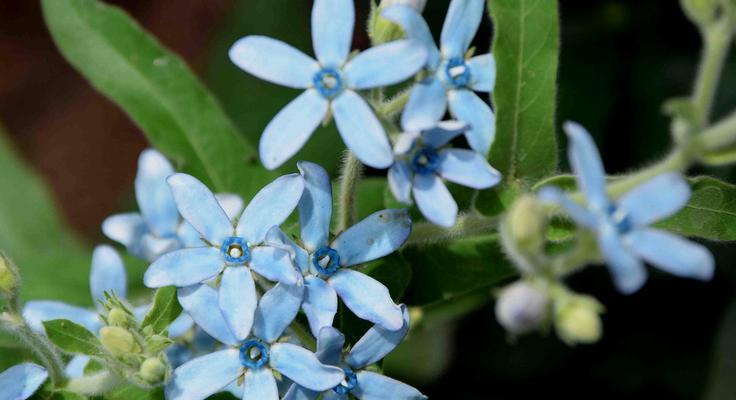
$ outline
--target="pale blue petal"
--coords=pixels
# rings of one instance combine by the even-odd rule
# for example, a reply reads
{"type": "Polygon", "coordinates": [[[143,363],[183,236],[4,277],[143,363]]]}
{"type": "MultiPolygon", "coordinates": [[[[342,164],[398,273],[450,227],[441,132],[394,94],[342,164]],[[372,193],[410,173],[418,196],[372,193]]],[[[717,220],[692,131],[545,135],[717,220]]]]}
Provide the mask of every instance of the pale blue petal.
{"type": "Polygon", "coordinates": [[[484,0],[453,0],[450,4],[441,34],[440,42],[442,55],[447,58],[463,57],[476,33],[483,17],[484,0]]]}
{"type": "Polygon", "coordinates": [[[230,345],[236,345],[240,342],[233,336],[224,317],[220,311],[217,291],[207,285],[196,285],[178,289],[178,300],[184,310],[190,315],[197,325],[201,328],[208,334],[221,342],[230,345]]]}
{"type": "Polygon", "coordinates": [[[93,253],[90,277],[90,287],[94,304],[99,306],[99,302],[105,302],[104,292],[113,293],[124,300],[127,296],[127,278],[125,268],[122,260],[113,247],[106,245],[100,245],[95,248],[93,253]]]}
{"type": "Polygon", "coordinates": [[[318,359],[315,354],[301,347],[287,343],[278,343],[271,346],[270,351],[270,366],[301,386],[316,391],[322,391],[333,388],[344,379],[344,373],[342,369],[337,367],[323,365],[318,359]]]}
{"type": "Polygon", "coordinates": [[[341,266],[351,266],[377,259],[393,252],[401,246],[407,239],[411,231],[411,221],[407,209],[386,209],[374,213],[349,228],[335,239],[330,246],[339,253],[341,266]]]}
{"type": "Polygon", "coordinates": [[[412,192],[417,206],[424,216],[426,218],[433,223],[445,227],[450,227],[454,225],[458,210],[458,206],[451,194],[438,175],[432,174],[416,174],[414,178],[414,183],[412,192]]]}
{"type": "Polygon", "coordinates": [[[337,295],[333,288],[320,278],[313,276],[309,276],[305,278],[305,285],[304,300],[302,307],[306,315],[313,335],[317,337],[321,328],[328,326],[332,326],[334,318],[337,312],[337,295]]]}
{"type": "Polygon", "coordinates": [[[394,303],[387,288],[380,282],[369,276],[357,271],[346,269],[342,269],[329,278],[328,282],[332,286],[348,308],[358,317],[380,325],[389,330],[395,331],[401,329],[403,325],[403,318],[401,308],[394,303]]]}
{"type": "Polygon", "coordinates": [[[501,179],[501,173],[490,166],[484,157],[474,151],[463,149],[446,149],[439,152],[440,160],[440,168],[438,172],[444,179],[458,184],[476,189],[486,189],[496,185],[501,179]]]}
{"type": "Polygon", "coordinates": [[[288,391],[282,400],[316,400],[320,393],[302,387],[296,384],[292,384],[288,391]]]}
{"type": "Polygon", "coordinates": [[[244,390],[243,383],[238,384],[238,381],[236,380],[223,389],[221,392],[227,392],[239,399],[242,399],[243,397],[244,390]]]}
{"type": "Polygon", "coordinates": [[[288,251],[273,247],[265,246],[261,246],[252,249],[250,266],[255,272],[269,280],[277,282],[282,282],[288,285],[295,285],[301,280],[301,276],[288,251]]]}
{"type": "Polygon", "coordinates": [[[259,147],[260,158],[264,166],[270,170],[277,168],[298,152],[308,140],[327,115],[329,103],[317,90],[312,88],[305,91],[288,104],[269,122],[260,138],[259,147]]]}
{"type": "Polygon", "coordinates": [[[618,206],[623,209],[631,222],[638,226],[645,226],[668,217],[674,214],[685,206],[691,195],[691,190],[686,180],[679,173],[667,173],[658,176],[633,189],[620,198],[618,206]]]}
{"type": "Polygon", "coordinates": [[[552,186],[546,186],[539,190],[539,199],[544,202],[559,204],[570,216],[577,224],[579,224],[588,229],[593,230],[597,229],[599,222],[595,215],[585,208],[571,199],[559,188],[552,186]]]}
{"type": "Polygon", "coordinates": [[[141,154],[138,161],[138,170],[135,181],[135,193],[139,208],[150,230],[156,235],[162,237],[174,235],[179,219],[179,214],[171,190],[166,181],[167,177],[175,173],[174,169],[167,159],[158,151],[151,149],[146,149],[141,154]]]}
{"type": "Polygon", "coordinates": [[[358,384],[351,393],[361,400],[417,400],[426,399],[428,398],[416,389],[404,383],[377,373],[368,371],[361,371],[356,373],[358,384]]]}
{"type": "Polygon", "coordinates": [[[291,323],[297,315],[304,297],[304,285],[290,285],[278,284],[265,293],[261,298],[255,313],[255,321],[253,327],[253,334],[266,342],[271,343],[279,339],[283,332],[291,323]]]}
{"type": "Polygon", "coordinates": [[[360,53],[348,62],[343,70],[348,86],[354,89],[360,90],[381,87],[395,84],[403,81],[413,76],[427,63],[427,52],[420,42],[411,40],[398,40],[370,48],[360,53]]]}
{"type": "Polygon", "coordinates": [[[253,198],[245,209],[238,222],[237,231],[238,235],[246,239],[251,246],[263,242],[269,229],[276,225],[280,225],[286,220],[296,207],[302,195],[304,188],[304,179],[298,174],[288,174],[277,178],[259,191],[253,198]]]}
{"type": "Polygon", "coordinates": [[[421,132],[408,131],[400,133],[395,139],[394,142],[394,153],[397,155],[406,155],[415,148],[417,142],[421,137],[421,132]]]}
{"type": "Polygon", "coordinates": [[[435,43],[431,32],[426,22],[418,12],[412,7],[400,4],[399,5],[391,6],[382,11],[381,16],[401,26],[408,38],[421,42],[428,54],[427,65],[432,69],[437,68],[440,60],[440,56],[439,51],[435,43]]]}
{"type": "Polygon", "coordinates": [[[466,64],[470,70],[471,78],[470,88],[479,92],[491,92],[495,84],[496,74],[496,67],[495,60],[491,54],[483,54],[471,58],[466,64]]]}
{"type": "Polygon", "coordinates": [[[568,157],[572,168],[576,176],[579,188],[583,191],[590,206],[599,210],[606,210],[609,204],[609,200],[606,191],[605,173],[601,159],[595,144],[589,133],[579,124],[572,122],[566,122],[563,127],[569,138],[568,151],[568,157]]]}
{"type": "Polygon", "coordinates": [[[396,199],[401,202],[408,204],[411,204],[412,173],[413,174],[408,162],[401,160],[397,160],[391,167],[388,172],[388,179],[389,187],[396,199]]]}
{"type": "Polygon", "coordinates": [[[299,220],[301,231],[301,238],[307,250],[314,252],[328,243],[332,208],[332,190],[330,178],[324,168],[312,162],[300,161],[297,165],[305,181],[305,189],[298,206],[299,212],[299,220]]]}
{"type": "Polygon", "coordinates": [[[219,193],[214,195],[216,199],[230,220],[234,220],[241,215],[245,205],[243,199],[239,195],[230,193],[219,193]]]}
{"type": "Polygon", "coordinates": [[[12,367],[0,373],[0,399],[7,400],[24,400],[32,396],[45,381],[48,377],[47,371],[41,366],[31,363],[23,363],[12,367]]]}
{"type": "Polygon", "coordinates": [[[34,331],[44,333],[43,321],[47,321],[59,319],[66,319],[83,326],[89,330],[96,333],[101,326],[101,322],[97,313],[81,307],[75,306],[60,302],[54,301],[36,300],[38,301],[30,301],[25,303],[22,314],[25,321],[34,331]]]}
{"type": "Polygon", "coordinates": [[[233,234],[234,229],[230,220],[220,206],[212,192],[201,182],[194,177],[186,174],[179,173],[171,176],[167,180],[171,188],[179,210],[184,219],[188,222],[206,239],[217,246],[233,234]]]}
{"type": "Polygon", "coordinates": [[[174,372],[171,380],[166,387],[166,400],[202,400],[213,394],[218,392],[237,379],[241,372],[241,367],[238,349],[227,349],[202,356],[188,362],[177,368],[174,372]]]}
{"type": "Polygon", "coordinates": [[[103,221],[102,228],[103,233],[109,238],[129,248],[130,251],[134,250],[142,235],[146,233],[148,229],[142,216],[137,213],[127,213],[114,215],[109,217],[103,221]]]}
{"type": "Polygon", "coordinates": [[[355,19],[355,12],[352,0],[316,0],[313,5],[311,17],[312,40],[315,53],[321,64],[326,67],[340,67],[347,60],[352,42],[355,19]]]}
{"type": "Polygon", "coordinates": [[[182,221],[179,226],[177,233],[177,237],[180,241],[181,247],[201,247],[205,244],[200,235],[192,225],[185,221],[182,221]]]}
{"type": "MultiPolygon", "coordinates": [[[[155,261],[159,256],[163,254],[181,247],[178,239],[174,237],[168,238],[162,238],[155,236],[151,233],[147,233],[141,237],[140,246],[141,252],[144,258],[150,262],[155,261]]],[[[198,245],[199,246],[203,245],[202,244],[201,240],[198,245]]],[[[195,230],[195,234],[199,237],[199,235],[195,230]]]]}
{"type": "Polygon", "coordinates": [[[465,132],[466,138],[471,148],[485,156],[490,149],[495,137],[495,116],[490,107],[472,91],[464,89],[459,90],[452,90],[448,92],[448,96],[450,109],[455,118],[468,124],[470,129],[465,132]]]}
{"type": "Polygon", "coordinates": [[[346,360],[349,365],[354,369],[361,369],[371,364],[378,362],[395,349],[399,345],[406,335],[410,326],[410,319],[408,310],[406,306],[402,305],[403,326],[399,330],[393,331],[388,330],[378,325],[375,325],[367,331],[355,345],[350,352],[346,360]]]}
{"type": "Polygon", "coordinates": [[[242,267],[230,267],[226,268],[222,275],[219,290],[219,307],[226,322],[235,338],[239,340],[243,340],[248,337],[254,320],[254,316],[258,301],[257,300],[255,283],[249,269],[241,266],[242,267]]]}
{"type": "Polygon", "coordinates": [[[344,335],[334,328],[330,326],[321,329],[317,337],[317,350],[316,355],[321,362],[328,365],[339,365],[341,361],[343,348],[345,343],[345,339],[344,335]]]}
{"type": "Polygon", "coordinates": [[[279,395],[277,385],[271,369],[267,368],[261,368],[256,370],[252,369],[247,370],[245,374],[245,378],[243,386],[243,400],[257,399],[260,400],[279,400],[279,395]]]}
{"type": "Polygon", "coordinates": [[[703,246],[668,232],[655,229],[636,229],[627,236],[627,241],[636,253],[646,261],[660,269],[677,276],[697,279],[706,281],[712,279],[714,273],[715,263],[713,256],[708,249],[703,246]]]}
{"type": "Polygon", "coordinates": [[[635,292],[642,287],[646,280],[647,274],[645,269],[642,263],[630,249],[624,245],[621,238],[613,226],[604,226],[599,234],[598,241],[601,253],[608,264],[609,268],[614,280],[614,284],[621,293],[630,294],[635,292]]]}
{"type": "Polygon", "coordinates": [[[445,145],[458,136],[464,133],[468,130],[469,126],[467,123],[460,121],[448,120],[438,122],[435,127],[433,127],[422,132],[422,139],[425,144],[437,148],[445,145]]]}
{"type": "Polygon", "coordinates": [[[383,127],[365,100],[352,90],[346,90],[332,102],[332,110],[335,121],[341,136],[346,145],[362,163],[374,168],[381,169],[389,168],[393,161],[393,156],[390,145],[383,127]]]}
{"type": "Polygon", "coordinates": [[[64,370],[67,376],[72,379],[77,378],[84,376],[84,370],[91,359],[89,356],[81,355],[75,355],[67,364],[64,370]]]}
{"type": "Polygon", "coordinates": [[[225,262],[219,249],[211,247],[199,247],[197,248],[186,248],[164,254],[151,264],[144,275],[144,284],[151,288],[170,286],[184,287],[203,282],[216,276],[224,266],[225,262]]]}
{"type": "Polygon", "coordinates": [[[173,338],[177,338],[182,336],[194,327],[194,321],[187,313],[183,312],[169,325],[168,330],[169,337],[173,338]]]}
{"type": "Polygon", "coordinates": [[[132,312],[134,317],[137,321],[142,322],[150,309],[151,309],[152,304],[147,304],[145,305],[137,306],[133,308],[132,312]]]}
{"type": "Polygon", "coordinates": [[[313,85],[313,77],[320,69],[319,64],[313,59],[290,45],[268,37],[260,36],[247,36],[236,41],[229,50],[230,60],[241,69],[261,79],[292,88],[307,88],[313,85]]]}
{"type": "Polygon", "coordinates": [[[421,131],[433,127],[442,119],[447,109],[447,97],[445,87],[441,81],[434,76],[430,76],[417,83],[412,87],[409,98],[401,116],[401,125],[403,130],[408,131],[421,131]]]}
{"type": "Polygon", "coordinates": [[[309,269],[309,255],[305,249],[298,245],[285,233],[277,226],[273,226],[267,234],[265,244],[268,246],[278,248],[289,252],[295,265],[305,274],[309,269]]]}

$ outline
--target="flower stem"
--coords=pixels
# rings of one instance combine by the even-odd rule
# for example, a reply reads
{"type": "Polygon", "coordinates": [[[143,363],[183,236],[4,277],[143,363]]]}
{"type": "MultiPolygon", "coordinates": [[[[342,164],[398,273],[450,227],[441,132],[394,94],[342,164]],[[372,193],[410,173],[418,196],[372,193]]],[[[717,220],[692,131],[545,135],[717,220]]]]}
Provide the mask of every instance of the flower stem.
{"type": "Polygon", "coordinates": [[[703,38],[703,51],[695,82],[692,102],[695,109],[695,129],[701,129],[708,125],[718,85],[725,61],[727,57],[733,33],[729,18],[724,17],[719,21],[701,28],[701,34],[703,38]]]}
{"type": "Polygon", "coordinates": [[[65,365],[59,353],[46,337],[32,330],[18,314],[11,314],[7,312],[0,314],[0,330],[8,333],[18,338],[22,344],[34,354],[47,370],[50,379],[54,387],[60,387],[66,380],[66,376],[64,371],[65,365]]]}
{"type": "Polygon", "coordinates": [[[493,217],[489,217],[478,214],[467,214],[458,216],[455,225],[449,228],[444,228],[428,222],[422,222],[414,224],[411,235],[404,246],[423,246],[446,242],[456,239],[477,236],[494,233],[498,224],[498,219],[493,217]]]}
{"type": "Polygon", "coordinates": [[[111,390],[122,383],[121,379],[109,371],[105,370],[96,374],[73,379],[68,382],[65,388],[66,390],[86,396],[93,396],[100,395],[111,390]]]}
{"type": "Polygon", "coordinates": [[[721,150],[726,147],[736,144],[736,111],[735,111],[717,123],[711,126],[698,136],[697,140],[704,150],[709,151],[714,151],[721,150]]]}
{"type": "Polygon", "coordinates": [[[337,232],[342,232],[355,223],[357,218],[357,196],[358,186],[362,175],[363,165],[350,150],[346,150],[341,170],[339,199],[337,209],[337,232]]]}

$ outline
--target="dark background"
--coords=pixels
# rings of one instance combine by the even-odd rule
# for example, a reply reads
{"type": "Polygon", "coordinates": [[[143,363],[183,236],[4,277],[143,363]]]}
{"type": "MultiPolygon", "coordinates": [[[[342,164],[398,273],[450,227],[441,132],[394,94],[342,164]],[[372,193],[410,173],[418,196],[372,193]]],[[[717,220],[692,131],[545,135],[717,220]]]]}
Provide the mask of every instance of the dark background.
{"type": "MultiPolygon", "coordinates": [[[[419,360],[433,355],[435,373],[406,376],[431,397],[459,399],[566,398],[697,399],[736,399],[736,392],[723,391],[723,379],[736,378],[734,363],[736,329],[722,323],[734,295],[733,246],[712,244],[719,260],[715,281],[707,284],[672,278],[654,271],[644,290],[630,297],[615,293],[604,268],[591,268],[571,279],[572,288],[595,295],[606,306],[604,338],[597,345],[568,348],[551,334],[510,340],[494,320],[490,306],[473,313],[454,326],[437,333],[438,341],[428,341],[419,360]]],[[[0,118],[23,156],[40,172],[52,189],[67,220],[91,243],[102,241],[98,226],[104,217],[130,204],[137,155],[147,145],[144,137],[118,108],[98,94],[61,58],[43,24],[38,2],[29,0],[0,0],[0,118]]],[[[561,0],[562,34],[558,121],[576,119],[595,133],[609,173],[626,172],[666,154],[668,143],[668,119],[659,111],[665,98],[689,94],[700,47],[699,37],[674,0],[586,1],[561,0]]],[[[167,46],[183,56],[218,95],[233,118],[249,137],[257,137],[269,119],[293,96],[293,92],[257,81],[234,68],[225,57],[226,47],[241,35],[256,32],[309,46],[309,0],[131,0],[109,2],[121,5],[167,46]]],[[[715,113],[721,116],[736,104],[736,63],[730,61],[726,69],[715,113]]],[[[431,0],[425,15],[435,31],[439,32],[447,1],[431,0]]],[[[484,22],[476,44],[482,50],[490,45],[491,26],[484,22]]],[[[354,46],[364,49],[369,42],[359,25],[354,46]]],[[[359,2],[359,24],[367,17],[368,1],[359,2]]],[[[728,179],[731,171],[723,169],[714,172],[728,179]]]]}

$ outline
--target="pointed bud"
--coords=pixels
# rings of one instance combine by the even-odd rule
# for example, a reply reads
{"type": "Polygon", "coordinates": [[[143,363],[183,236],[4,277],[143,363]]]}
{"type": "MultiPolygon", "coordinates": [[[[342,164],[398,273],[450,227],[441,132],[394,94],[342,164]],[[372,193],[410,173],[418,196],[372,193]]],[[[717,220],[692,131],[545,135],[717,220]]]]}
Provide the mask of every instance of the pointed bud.
{"type": "Polygon", "coordinates": [[[576,296],[557,310],[555,321],[556,330],[561,339],[569,345],[574,345],[579,343],[586,344],[591,344],[599,341],[602,336],[602,325],[600,314],[602,311],[602,306],[594,299],[588,296],[576,296]]]}
{"type": "Polygon", "coordinates": [[[12,263],[4,254],[0,253],[0,294],[5,295],[12,295],[17,289],[19,285],[19,279],[15,267],[12,263]]]}
{"type": "Polygon", "coordinates": [[[136,345],[135,340],[132,334],[126,330],[120,327],[115,327],[107,326],[100,329],[100,340],[104,347],[115,357],[119,357],[132,352],[136,349],[136,345]]]}
{"type": "Polygon", "coordinates": [[[146,349],[148,353],[158,353],[163,351],[167,348],[174,343],[171,339],[165,336],[161,335],[154,334],[146,339],[146,349]]]}
{"type": "Polygon", "coordinates": [[[160,383],[164,381],[166,376],[167,368],[164,362],[158,358],[153,357],[145,360],[141,365],[139,371],[140,377],[145,381],[150,384],[154,385],[160,383]]]}
{"type": "Polygon", "coordinates": [[[496,303],[495,310],[497,320],[508,332],[519,335],[529,333],[540,328],[547,318],[548,312],[548,300],[546,292],[539,289],[529,282],[519,281],[503,289],[503,292],[496,303]]]}
{"type": "Polygon", "coordinates": [[[107,319],[108,324],[112,326],[123,327],[128,327],[130,323],[131,316],[124,310],[119,308],[112,308],[108,314],[107,319]]]}
{"type": "Polygon", "coordinates": [[[530,195],[524,195],[515,202],[510,210],[507,218],[508,228],[512,239],[519,250],[528,253],[534,253],[540,251],[544,245],[545,241],[545,231],[547,227],[547,220],[545,214],[541,205],[536,198],[530,195]]]}
{"type": "Polygon", "coordinates": [[[387,7],[399,3],[399,1],[394,0],[392,1],[384,1],[378,6],[373,5],[371,11],[368,21],[368,34],[374,46],[386,43],[404,38],[405,34],[402,28],[393,22],[381,16],[381,12],[387,7]]]}

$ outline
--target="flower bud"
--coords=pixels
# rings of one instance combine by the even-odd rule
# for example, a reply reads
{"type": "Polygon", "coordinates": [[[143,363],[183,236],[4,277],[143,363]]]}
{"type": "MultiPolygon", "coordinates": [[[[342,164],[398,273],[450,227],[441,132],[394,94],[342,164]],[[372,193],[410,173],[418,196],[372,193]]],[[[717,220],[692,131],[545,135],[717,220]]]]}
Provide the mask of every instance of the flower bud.
{"type": "Polygon", "coordinates": [[[714,21],[716,17],[719,4],[717,0],[681,0],[681,6],[686,14],[694,23],[703,25],[708,24],[714,21]]]}
{"type": "Polygon", "coordinates": [[[147,382],[151,384],[155,384],[163,382],[166,375],[167,368],[163,361],[155,357],[147,358],[141,365],[139,371],[140,377],[147,382]]]}
{"type": "Polygon", "coordinates": [[[525,334],[533,331],[539,328],[547,318],[548,310],[548,300],[547,295],[529,282],[519,281],[503,289],[503,292],[496,303],[495,310],[496,317],[499,323],[509,332],[515,334],[525,334]]]}
{"type": "Polygon", "coordinates": [[[107,319],[108,324],[112,326],[123,327],[128,327],[130,320],[130,316],[125,310],[118,308],[112,308],[108,314],[107,319]]]}
{"type": "Polygon", "coordinates": [[[372,8],[368,23],[368,33],[373,45],[378,45],[404,38],[404,32],[400,26],[389,20],[381,16],[381,12],[392,3],[398,4],[400,2],[395,0],[393,1],[383,1],[380,6],[372,8]]]}
{"type": "Polygon", "coordinates": [[[545,242],[545,233],[547,221],[541,205],[536,198],[530,195],[524,195],[517,200],[512,206],[507,218],[508,228],[512,239],[519,250],[530,253],[540,251],[545,242]]]}
{"type": "Polygon", "coordinates": [[[100,340],[104,347],[115,357],[119,357],[132,352],[135,350],[136,346],[135,340],[132,334],[125,329],[119,327],[107,326],[100,329],[100,340]]]}
{"type": "Polygon", "coordinates": [[[11,294],[17,289],[18,285],[18,281],[17,276],[14,271],[9,261],[0,253],[0,294],[11,294]]]}
{"type": "Polygon", "coordinates": [[[557,332],[561,339],[570,345],[579,343],[586,344],[591,344],[597,342],[602,337],[602,324],[600,316],[601,308],[600,304],[592,298],[581,296],[578,297],[568,302],[557,311],[555,325],[557,332]]]}

